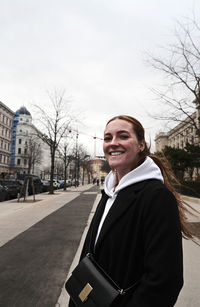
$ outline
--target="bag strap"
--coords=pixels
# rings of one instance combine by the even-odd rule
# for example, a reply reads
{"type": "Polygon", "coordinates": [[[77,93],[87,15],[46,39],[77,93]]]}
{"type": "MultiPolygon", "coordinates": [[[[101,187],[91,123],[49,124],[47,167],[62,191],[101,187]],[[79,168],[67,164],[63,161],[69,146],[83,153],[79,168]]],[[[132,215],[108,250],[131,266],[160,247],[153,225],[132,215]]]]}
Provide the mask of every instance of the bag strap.
{"type": "Polygon", "coordinates": [[[87,253],[86,255],[100,270],[101,271],[102,271],[104,275],[108,277],[108,278],[118,290],[121,295],[125,295],[128,292],[133,289],[139,284],[140,280],[136,281],[134,284],[129,287],[125,289],[123,289],[117,285],[115,281],[113,281],[113,280],[108,274],[99,264],[94,258],[93,254],[91,253],[87,253]]]}

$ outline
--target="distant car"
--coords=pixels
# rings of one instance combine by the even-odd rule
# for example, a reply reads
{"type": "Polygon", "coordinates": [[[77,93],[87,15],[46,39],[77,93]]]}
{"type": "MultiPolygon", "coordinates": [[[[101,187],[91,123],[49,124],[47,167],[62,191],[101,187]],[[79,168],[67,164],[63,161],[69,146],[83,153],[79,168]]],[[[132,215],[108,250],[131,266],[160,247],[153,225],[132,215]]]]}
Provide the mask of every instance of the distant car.
{"type": "MultiPolygon", "coordinates": [[[[60,184],[60,189],[64,188],[64,180],[58,180],[58,181],[60,184]]],[[[66,187],[70,187],[71,185],[71,180],[66,180],[66,187]]]]}
{"type": "Polygon", "coordinates": [[[5,188],[7,189],[7,193],[8,197],[6,198],[11,199],[17,198],[19,192],[20,194],[20,192],[21,187],[20,184],[18,180],[0,180],[0,185],[1,185],[5,188]]]}
{"type": "Polygon", "coordinates": [[[64,180],[59,180],[57,181],[59,185],[59,189],[63,188],[64,184],[64,180]]]}
{"type": "Polygon", "coordinates": [[[42,192],[46,192],[49,191],[50,187],[50,180],[41,180],[42,184],[42,192]]]}
{"type": "MultiPolygon", "coordinates": [[[[50,180],[43,180],[41,181],[42,183],[42,191],[45,192],[49,191],[50,189],[50,180]]],[[[56,180],[54,178],[53,182],[53,186],[54,190],[59,188],[60,187],[60,183],[56,180]]]]}
{"type": "Polygon", "coordinates": [[[7,187],[5,187],[1,185],[0,186],[0,202],[4,201],[8,199],[8,191],[7,187]]]}
{"type": "Polygon", "coordinates": [[[55,179],[53,179],[53,185],[55,189],[59,189],[60,187],[60,183],[55,179]]]}

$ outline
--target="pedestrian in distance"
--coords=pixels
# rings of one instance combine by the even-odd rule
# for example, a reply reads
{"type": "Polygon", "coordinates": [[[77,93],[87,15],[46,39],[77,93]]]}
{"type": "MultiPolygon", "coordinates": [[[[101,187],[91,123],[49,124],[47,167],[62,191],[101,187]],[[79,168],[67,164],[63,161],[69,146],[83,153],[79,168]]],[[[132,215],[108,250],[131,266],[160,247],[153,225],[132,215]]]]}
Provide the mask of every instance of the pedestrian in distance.
{"type": "MultiPolygon", "coordinates": [[[[103,150],[111,170],[105,179],[104,188],[101,198],[87,234],[81,256],[81,260],[88,253],[92,253],[96,261],[117,284],[124,289],[137,282],[137,286],[134,289],[119,297],[112,303],[112,307],[172,307],[176,302],[180,291],[183,285],[183,266],[182,237],[189,239],[194,238],[188,226],[186,216],[187,210],[179,195],[174,189],[171,183],[171,172],[169,166],[160,158],[151,154],[146,142],[144,129],[140,122],[131,116],[121,115],[110,119],[105,128],[103,150]]],[[[69,307],[75,307],[74,302],[70,300],[69,307]]],[[[104,297],[101,297],[103,307],[104,297]]]]}

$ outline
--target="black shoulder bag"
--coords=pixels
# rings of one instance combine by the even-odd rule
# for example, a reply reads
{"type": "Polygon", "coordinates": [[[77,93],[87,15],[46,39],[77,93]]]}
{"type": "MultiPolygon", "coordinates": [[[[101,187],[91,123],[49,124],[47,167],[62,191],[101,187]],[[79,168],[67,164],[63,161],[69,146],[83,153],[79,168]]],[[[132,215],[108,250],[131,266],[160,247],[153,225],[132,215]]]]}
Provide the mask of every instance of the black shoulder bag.
{"type": "Polygon", "coordinates": [[[72,274],[65,284],[66,289],[74,303],[78,307],[84,306],[87,307],[109,307],[116,298],[121,295],[126,295],[127,291],[131,290],[137,286],[139,282],[138,281],[128,288],[123,290],[117,285],[103,269],[95,260],[89,252],[80,262],[74,270],[72,274]]]}

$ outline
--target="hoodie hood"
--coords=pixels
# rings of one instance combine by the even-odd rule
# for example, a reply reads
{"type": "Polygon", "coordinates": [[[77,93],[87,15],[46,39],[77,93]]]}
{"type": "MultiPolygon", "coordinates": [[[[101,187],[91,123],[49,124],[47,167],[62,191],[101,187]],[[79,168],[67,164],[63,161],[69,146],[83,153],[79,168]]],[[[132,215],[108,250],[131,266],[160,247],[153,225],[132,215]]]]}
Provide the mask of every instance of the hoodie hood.
{"type": "Polygon", "coordinates": [[[111,171],[106,177],[104,187],[105,192],[109,197],[113,197],[114,195],[118,194],[118,192],[128,186],[145,180],[152,179],[156,179],[161,181],[164,182],[164,180],[160,169],[153,160],[149,157],[147,157],[143,163],[135,169],[123,176],[119,182],[114,192],[115,177],[114,173],[111,171]]]}

